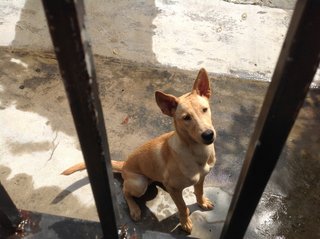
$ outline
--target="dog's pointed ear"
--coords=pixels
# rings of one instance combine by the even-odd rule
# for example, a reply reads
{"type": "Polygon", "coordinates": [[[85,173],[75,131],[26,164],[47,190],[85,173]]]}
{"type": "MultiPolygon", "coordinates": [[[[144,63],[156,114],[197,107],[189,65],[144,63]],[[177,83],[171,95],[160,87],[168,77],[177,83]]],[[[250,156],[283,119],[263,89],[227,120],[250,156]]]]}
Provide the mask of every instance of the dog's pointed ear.
{"type": "Polygon", "coordinates": [[[209,80],[208,75],[205,69],[203,68],[201,68],[195,81],[194,84],[192,91],[192,92],[196,92],[197,94],[201,96],[205,96],[206,98],[210,98],[211,94],[211,90],[209,80]]]}
{"type": "Polygon", "coordinates": [[[178,100],[176,97],[172,95],[166,94],[160,91],[156,91],[155,94],[156,101],[162,112],[167,115],[172,117],[173,116],[178,104],[178,100]]]}

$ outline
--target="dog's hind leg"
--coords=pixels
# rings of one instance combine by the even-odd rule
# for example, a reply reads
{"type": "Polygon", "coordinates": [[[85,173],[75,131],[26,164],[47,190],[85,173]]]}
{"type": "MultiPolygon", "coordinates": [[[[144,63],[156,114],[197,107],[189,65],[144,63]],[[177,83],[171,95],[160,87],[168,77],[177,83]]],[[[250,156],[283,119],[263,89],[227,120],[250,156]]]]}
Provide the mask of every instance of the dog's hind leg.
{"type": "Polygon", "coordinates": [[[140,197],[146,192],[148,185],[148,180],[145,176],[129,172],[128,172],[123,171],[122,175],[124,179],[123,192],[129,208],[131,218],[135,221],[140,220],[141,216],[141,210],[135,201],[133,197],[140,197]]]}

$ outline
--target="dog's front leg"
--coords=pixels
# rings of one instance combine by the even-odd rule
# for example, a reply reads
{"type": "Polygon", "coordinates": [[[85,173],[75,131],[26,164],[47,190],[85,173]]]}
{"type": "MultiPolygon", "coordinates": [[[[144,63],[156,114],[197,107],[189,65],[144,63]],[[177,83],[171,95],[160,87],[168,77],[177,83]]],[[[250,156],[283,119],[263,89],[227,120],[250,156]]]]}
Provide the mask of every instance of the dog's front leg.
{"type": "Polygon", "coordinates": [[[182,229],[189,233],[191,233],[192,227],[192,223],[190,218],[189,215],[190,212],[185,203],[183,199],[182,192],[182,190],[180,189],[176,189],[168,187],[166,187],[170,195],[177,207],[179,212],[179,218],[182,229]]]}
{"type": "Polygon", "coordinates": [[[194,186],[194,191],[197,201],[198,205],[203,209],[208,210],[212,210],[214,206],[214,205],[208,198],[204,197],[203,192],[204,177],[205,176],[201,177],[199,181],[194,186]]]}

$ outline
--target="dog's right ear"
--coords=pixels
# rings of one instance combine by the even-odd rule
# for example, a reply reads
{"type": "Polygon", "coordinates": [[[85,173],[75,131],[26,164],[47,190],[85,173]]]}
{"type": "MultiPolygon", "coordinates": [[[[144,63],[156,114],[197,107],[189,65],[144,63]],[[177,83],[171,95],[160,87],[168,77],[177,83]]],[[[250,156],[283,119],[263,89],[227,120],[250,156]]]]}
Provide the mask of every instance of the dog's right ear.
{"type": "Polygon", "coordinates": [[[178,104],[178,100],[176,97],[172,95],[166,94],[160,91],[156,91],[155,94],[156,101],[162,112],[167,115],[172,117],[173,116],[178,104]]]}

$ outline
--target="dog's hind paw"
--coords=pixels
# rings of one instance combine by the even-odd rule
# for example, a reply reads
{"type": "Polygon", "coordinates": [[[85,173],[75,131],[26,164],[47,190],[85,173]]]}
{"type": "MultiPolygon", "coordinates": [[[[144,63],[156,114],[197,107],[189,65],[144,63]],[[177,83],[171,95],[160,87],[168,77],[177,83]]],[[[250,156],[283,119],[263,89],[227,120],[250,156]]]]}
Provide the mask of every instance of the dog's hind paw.
{"type": "Polygon", "coordinates": [[[214,207],[213,201],[212,203],[208,198],[204,197],[202,197],[202,199],[197,202],[200,207],[205,210],[212,210],[214,207]]]}
{"type": "Polygon", "coordinates": [[[132,209],[130,207],[130,214],[131,218],[135,221],[139,221],[141,218],[141,211],[139,207],[137,206],[136,208],[132,209]]]}

